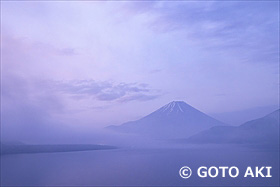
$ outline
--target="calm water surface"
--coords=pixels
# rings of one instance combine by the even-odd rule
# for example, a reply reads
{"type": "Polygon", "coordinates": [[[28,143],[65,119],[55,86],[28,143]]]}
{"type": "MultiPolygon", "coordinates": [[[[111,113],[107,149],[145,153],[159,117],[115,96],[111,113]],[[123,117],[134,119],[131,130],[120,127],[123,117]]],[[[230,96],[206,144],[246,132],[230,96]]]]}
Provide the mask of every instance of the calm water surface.
{"type": "Polygon", "coordinates": [[[3,186],[13,185],[14,186],[43,186],[88,185],[92,186],[111,185],[131,186],[134,185],[146,185],[150,186],[157,185],[173,186],[202,185],[250,185],[254,186],[261,185],[279,185],[279,168],[278,151],[264,151],[244,148],[230,148],[210,148],[198,149],[192,148],[162,149],[133,149],[131,148],[111,150],[86,151],[80,152],[54,153],[24,154],[5,155],[1,156],[1,182],[3,186]],[[237,178],[230,178],[230,176],[213,178],[197,178],[196,169],[201,166],[237,166],[241,172],[237,178]],[[272,166],[272,178],[243,178],[246,166],[272,166]],[[182,179],[179,175],[179,169],[186,165],[193,169],[193,175],[188,179],[182,179]]]}

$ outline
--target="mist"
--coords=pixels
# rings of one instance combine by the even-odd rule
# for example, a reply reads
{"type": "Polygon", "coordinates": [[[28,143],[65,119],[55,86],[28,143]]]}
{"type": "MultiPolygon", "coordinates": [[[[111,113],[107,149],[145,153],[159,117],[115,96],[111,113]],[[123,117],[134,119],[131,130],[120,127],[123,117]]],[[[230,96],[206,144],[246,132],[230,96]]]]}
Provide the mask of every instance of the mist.
{"type": "Polygon", "coordinates": [[[271,1],[136,1],[1,1],[1,122],[0,157],[1,161],[0,186],[184,186],[233,186],[279,185],[279,30],[279,2],[271,1]],[[200,178],[195,171],[201,166],[209,167],[234,166],[240,169],[240,177],[223,176],[200,178]],[[242,175],[248,166],[255,168],[271,167],[271,177],[246,177],[242,175]],[[180,170],[187,166],[188,170],[180,170]]]}

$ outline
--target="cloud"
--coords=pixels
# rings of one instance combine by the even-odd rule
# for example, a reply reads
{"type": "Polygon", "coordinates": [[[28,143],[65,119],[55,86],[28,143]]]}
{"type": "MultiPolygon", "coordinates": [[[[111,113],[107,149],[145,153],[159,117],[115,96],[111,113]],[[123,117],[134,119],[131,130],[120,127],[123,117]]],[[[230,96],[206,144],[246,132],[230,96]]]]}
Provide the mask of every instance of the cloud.
{"type": "Polygon", "coordinates": [[[155,91],[149,88],[147,84],[141,83],[123,83],[115,84],[108,81],[104,81],[100,82],[93,80],[75,80],[73,81],[63,82],[57,81],[52,83],[54,83],[53,89],[62,93],[65,94],[77,96],[91,97],[91,98],[102,101],[112,101],[119,100],[123,102],[127,102],[133,100],[137,100],[141,101],[154,99],[157,98],[154,94],[155,91]]]}
{"type": "Polygon", "coordinates": [[[164,71],[161,69],[154,69],[148,72],[152,74],[158,73],[164,71]]]}
{"type": "Polygon", "coordinates": [[[120,99],[120,102],[126,102],[135,100],[140,101],[147,101],[156,99],[160,97],[162,95],[151,95],[139,94],[135,94],[137,95],[127,96],[120,99]]]}
{"type": "Polygon", "coordinates": [[[7,55],[9,51],[7,50],[10,50],[16,47],[17,52],[27,53],[31,51],[33,52],[33,55],[36,54],[47,56],[53,55],[54,56],[71,56],[76,55],[78,54],[77,49],[70,47],[58,47],[51,44],[37,41],[32,41],[28,38],[22,37],[15,37],[10,35],[6,33],[2,33],[1,35],[2,37],[1,46],[5,53],[5,55],[7,55]]]}
{"type": "Polygon", "coordinates": [[[207,2],[165,2],[160,1],[152,3],[144,4],[140,2],[132,2],[134,5],[125,6],[125,9],[133,9],[133,14],[141,15],[145,14],[152,18],[147,25],[152,30],[160,34],[173,32],[182,34],[181,39],[197,45],[204,49],[217,51],[234,53],[242,58],[243,62],[251,62],[278,63],[279,59],[278,52],[279,34],[279,22],[278,17],[279,11],[278,6],[278,2],[231,2],[227,1],[207,2]],[[139,11],[136,5],[140,5],[139,11]]]}
{"type": "Polygon", "coordinates": [[[63,55],[69,56],[76,55],[77,55],[76,49],[72,48],[62,48],[64,49],[59,49],[58,52],[58,54],[63,55]]]}
{"type": "Polygon", "coordinates": [[[32,50],[37,51],[41,53],[46,53],[48,55],[68,56],[78,55],[76,54],[78,54],[76,49],[68,47],[66,48],[54,47],[56,46],[47,43],[39,42],[32,42],[25,39],[21,42],[25,42],[25,45],[29,45],[29,50],[32,50]]]}

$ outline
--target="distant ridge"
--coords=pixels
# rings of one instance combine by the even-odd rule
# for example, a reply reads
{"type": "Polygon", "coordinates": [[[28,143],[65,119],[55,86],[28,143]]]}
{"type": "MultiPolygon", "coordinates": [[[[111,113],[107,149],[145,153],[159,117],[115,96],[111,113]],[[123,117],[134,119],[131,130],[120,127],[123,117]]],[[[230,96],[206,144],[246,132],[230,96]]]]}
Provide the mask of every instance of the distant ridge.
{"type": "Polygon", "coordinates": [[[155,138],[178,138],[187,137],[192,135],[200,131],[207,129],[211,127],[225,124],[209,116],[189,105],[183,101],[172,101],[157,110],[146,116],[138,120],[125,123],[119,126],[110,126],[106,128],[120,132],[137,134],[154,137],[155,138]]]}
{"type": "Polygon", "coordinates": [[[258,144],[279,144],[279,135],[280,111],[279,109],[261,118],[249,121],[239,126],[225,126],[213,127],[207,130],[201,132],[187,139],[186,138],[186,142],[193,143],[235,143],[258,144]]]}

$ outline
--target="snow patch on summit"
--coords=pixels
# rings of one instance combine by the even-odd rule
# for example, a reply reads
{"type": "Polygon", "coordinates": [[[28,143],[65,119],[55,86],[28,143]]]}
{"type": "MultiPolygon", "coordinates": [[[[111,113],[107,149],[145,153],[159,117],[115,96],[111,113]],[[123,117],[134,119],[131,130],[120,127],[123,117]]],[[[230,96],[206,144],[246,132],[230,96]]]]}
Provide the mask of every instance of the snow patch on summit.
{"type": "Polygon", "coordinates": [[[159,112],[164,113],[168,115],[172,113],[184,113],[186,112],[186,108],[190,107],[189,105],[182,101],[174,101],[172,102],[171,102],[167,104],[161,108],[160,107],[159,112]]]}

